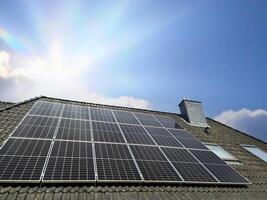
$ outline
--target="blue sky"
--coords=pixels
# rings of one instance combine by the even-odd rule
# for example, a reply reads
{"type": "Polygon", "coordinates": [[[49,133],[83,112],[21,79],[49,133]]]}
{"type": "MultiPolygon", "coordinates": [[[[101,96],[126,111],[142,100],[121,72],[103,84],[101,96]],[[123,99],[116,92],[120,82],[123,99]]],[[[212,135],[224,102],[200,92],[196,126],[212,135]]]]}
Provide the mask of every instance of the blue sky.
{"type": "Polygon", "coordinates": [[[144,0],[94,1],[41,1],[27,0],[15,1],[11,0],[7,1],[2,0],[0,8],[0,96],[1,100],[18,101],[35,96],[44,95],[113,104],[175,112],[178,112],[177,105],[183,96],[203,102],[206,115],[246,131],[252,132],[255,136],[266,139],[267,131],[266,125],[262,127],[261,119],[267,119],[267,83],[266,79],[267,69],[267,1],[154,1],[144,0]],[[253,125],[245,126],[248,120],[258,122],[257,128],[253,125]]]}

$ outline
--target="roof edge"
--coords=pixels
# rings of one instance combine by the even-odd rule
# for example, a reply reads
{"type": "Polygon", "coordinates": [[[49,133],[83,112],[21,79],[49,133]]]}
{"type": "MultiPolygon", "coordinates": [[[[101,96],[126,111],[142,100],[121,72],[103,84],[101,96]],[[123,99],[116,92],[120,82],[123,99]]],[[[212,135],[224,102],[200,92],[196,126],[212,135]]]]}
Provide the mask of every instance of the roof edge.
{"type": "Polygon", "coordinates": [[[265,144],[267,144],[267,142],[265,142],[265,141],[260,139],[253,136],[248,133],[246,133],[242,131],[239,130],[227,125],[213,119],[209,117],[205,117],[208,119],[216,122],[224,126],[240,133],[251,138],[256,140],[265,144]]]}
{"type": "Polygon", "coordinates": [[[32,101],[37,100],[45,96],[39,96],[37,97],[31,98],[27,100],[17,103],[13,103],[13,105],[11,105],[5,108],[1,109],[0,108],[0,112],[5,111],[3,110],[8,110],[14,107],[27,103],[32,101]]]}

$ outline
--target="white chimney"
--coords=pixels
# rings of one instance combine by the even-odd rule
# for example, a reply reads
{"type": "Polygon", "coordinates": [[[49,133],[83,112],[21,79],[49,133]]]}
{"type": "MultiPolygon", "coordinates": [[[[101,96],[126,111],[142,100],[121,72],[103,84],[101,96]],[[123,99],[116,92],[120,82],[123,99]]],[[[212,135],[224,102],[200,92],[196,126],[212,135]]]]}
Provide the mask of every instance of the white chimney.
{"type": "Polygon", "coordinates": [[[195,101],[184,98],[183,99],[179,105],[180,111],[183,118],[192,125],[196,126],[205,127],[209,127],[202,108],[202,103],[199,101],[195,101]]]}

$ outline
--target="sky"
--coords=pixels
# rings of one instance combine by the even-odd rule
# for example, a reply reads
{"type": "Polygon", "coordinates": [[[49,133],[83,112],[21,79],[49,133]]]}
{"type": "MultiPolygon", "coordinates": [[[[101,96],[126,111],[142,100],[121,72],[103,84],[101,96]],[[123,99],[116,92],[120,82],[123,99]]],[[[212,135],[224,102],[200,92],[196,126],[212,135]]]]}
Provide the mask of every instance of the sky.
{"type": "Polygon", "coordinates": [[[267,103],[267,65],[267,1],[234,0],[215,1],[211,0],[195,1],[187,1],[172,0],[168,1],[150,0],[84,1],[80,0],[56,1],[48,0],[44,1],[28,0],[0,0],[0,100],[16,102],[41,95],[93,102],[174,112],[179,113],[178,104],[183,96],[193,100],[202,101],[205,115],[251,134],[267,142],[267,103]]]}

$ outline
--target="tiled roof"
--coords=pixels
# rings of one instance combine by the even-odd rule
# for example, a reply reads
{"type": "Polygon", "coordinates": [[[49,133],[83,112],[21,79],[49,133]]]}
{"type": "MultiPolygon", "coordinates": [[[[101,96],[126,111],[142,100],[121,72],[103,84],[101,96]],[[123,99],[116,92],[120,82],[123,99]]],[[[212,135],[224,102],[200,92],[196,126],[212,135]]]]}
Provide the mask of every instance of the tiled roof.
{"type": "Polygon", "coordinates": [[[0,110],[8,107],[14,104],[15,103],[7,102],[0,101],[0,110]]]}
{"type": "MultiPolygon", "coordinates": [[[[253,144],[266,151],[267,151],[267,144],[263,142],[213,120],[206,118],[212,131],[209,135],[200,127],[191,126],[182,119],[178,114],[155,111],[157,114],[169,115],[175,119],[179,125],[187,129],[203,142],[212,143],[217,143],[236,157],[244,164],[242,165],[231,165],[235,168],[253,183],[246,186],[227,186],[205,185],[182,185],[160,186],[151,185],[141,186],[112,185],[106,186],[74,185],[76,184],[62,185],[57,184],[53,185],[38,185],[0,184],[0,199],[128,199],[183,199],[248,199],[267,199],[267,164],[240,147],[240,144],[253,144]]],[[[94,106],[111,107],[115,109],[119,109],[140,111],[140,109],[136,109],[85,103],[44,97],[38,97],[21,103],[12,105],[4,109],[0,110],[0,143],[3,143],[9,135],[15,128],[24,116],[38,99],[74,104],[78,104],[94,106]]],[[[142,112],[154,112],[154,111],[142,110],[142,112]]]]}

